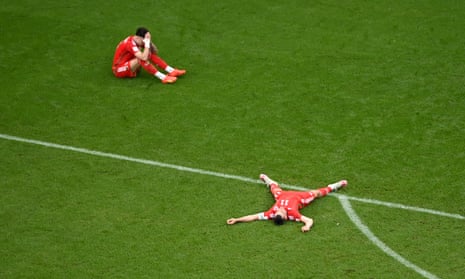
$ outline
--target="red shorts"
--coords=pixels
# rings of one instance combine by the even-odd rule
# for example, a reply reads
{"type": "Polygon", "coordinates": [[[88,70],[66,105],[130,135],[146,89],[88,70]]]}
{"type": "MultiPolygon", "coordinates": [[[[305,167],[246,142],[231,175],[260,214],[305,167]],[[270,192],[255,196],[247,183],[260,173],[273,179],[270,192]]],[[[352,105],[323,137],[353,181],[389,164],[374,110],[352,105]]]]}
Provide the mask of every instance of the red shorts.
{"type": "Polygon", "coordinates": [[[128,77],[132,78],[137,76],[137,71],[135,72],[131,71],[130,65],[130,61],[128,61],[118,65],[114,65],[112,69],[115,76],[119,78],[123,78],[128,77]]]}

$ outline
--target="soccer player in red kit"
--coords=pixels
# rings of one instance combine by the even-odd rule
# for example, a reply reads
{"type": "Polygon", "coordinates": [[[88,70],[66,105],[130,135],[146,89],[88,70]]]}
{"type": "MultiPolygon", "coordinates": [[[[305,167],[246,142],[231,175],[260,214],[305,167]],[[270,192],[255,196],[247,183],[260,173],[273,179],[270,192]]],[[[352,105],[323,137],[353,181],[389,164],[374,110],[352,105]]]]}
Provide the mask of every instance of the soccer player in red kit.
{"type": "Polygon", "coordinates": [[[269,188],[275,199],[275,203],[268,211],[236,218],[231,218],[227,220],[227,224],[232,225],[239,222],[250,222],[258,220],[274,220],[275,224],[282,225],[285,220],[289,220],[299,222],[303,222],[304,224],[301,229],[302,232],[306,232],[310,230],[313,225],[313,219],[300,214],[299,210],[308,205],[316,198],[323,197],[329,193],[337,190],[347,185],[347,181],[345,180],[330,184],[325,187],[316,190],[304,191],[283,191],[277,182],[272,180],[266,174],[261,174],[260,178],[269,188]]]}
{"type": "Polygon", "coordinates": [[[119,43],[116,49],[114,56],[112,69],[115,76],[119,78],[131,77],[136,77],[141,67],[149,73],[160,79],[163,83],[168,84],[176,82],[177,77],[184,75],[187,71],[170,67],[163,59],[158,56],[158,50],[151,40],[151,35],[148,29],[141,27],[136,30],[136,35],[129,36],[119,43]],[[166,74],[158,70],[155,66],[157,66],[166,72],[166,74]]]}

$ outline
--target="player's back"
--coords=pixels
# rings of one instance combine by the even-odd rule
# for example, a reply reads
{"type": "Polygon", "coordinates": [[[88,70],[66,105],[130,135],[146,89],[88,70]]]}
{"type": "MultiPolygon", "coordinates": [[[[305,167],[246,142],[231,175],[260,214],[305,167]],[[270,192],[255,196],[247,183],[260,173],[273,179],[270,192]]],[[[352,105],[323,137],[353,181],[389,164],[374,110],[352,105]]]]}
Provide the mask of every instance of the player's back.
{"type": "Polygon", "coordinates": [[[299,209],[313,201],[315,197],[309,190],[309,192],[295,191],[283,191],[281,195],[279,196],[279,200],[288,200],[287,205],[288,203],[289,207],[299,208],[299,209]]]}

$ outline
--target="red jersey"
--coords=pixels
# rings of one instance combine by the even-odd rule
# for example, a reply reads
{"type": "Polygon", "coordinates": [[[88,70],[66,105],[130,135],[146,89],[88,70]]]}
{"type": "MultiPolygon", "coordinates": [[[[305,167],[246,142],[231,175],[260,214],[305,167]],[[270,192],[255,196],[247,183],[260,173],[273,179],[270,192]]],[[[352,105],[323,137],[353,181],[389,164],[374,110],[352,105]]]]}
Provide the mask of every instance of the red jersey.
{"type": "Polygon", "coordinates": [[[297,221],[301,221],[301,216],[299,210],[309,204],[315,199],[315,195],[311,192],[293,191],[279,191],[275,193],[275,198],[276,202],[268,211],[260,213],[259,216],[259,220],[266,220],[274,218],[277,210],[281,207],[286,209],[289,220],[297,221]]]}
{"type": "Polygon", "coordinates": [[[119,43],[116,49],[113,61],[113,67],[123,64],[129,61],[134,58],[135,58],[135,54],[140,51],[140,49],[137,45],[134,39],[134,36],[130,36],[125,39],[119,43]]]}

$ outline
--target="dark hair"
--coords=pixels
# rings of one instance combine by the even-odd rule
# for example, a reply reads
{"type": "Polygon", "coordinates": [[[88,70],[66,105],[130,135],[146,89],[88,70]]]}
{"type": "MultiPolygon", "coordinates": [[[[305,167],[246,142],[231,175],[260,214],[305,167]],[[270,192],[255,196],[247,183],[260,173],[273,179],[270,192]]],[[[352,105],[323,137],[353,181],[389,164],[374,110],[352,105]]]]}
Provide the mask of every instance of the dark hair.
{"type": "Polygon", "coordinates": [[[138,36],[144,38],[146,33],[150,32],[149,31],[147,28],[143,27],[139,27],[138,29],[137,27],[136,34],[138,36]]]}
{"type": "Polygon", "coordinates": [[[284,224],[284,220],[282,216],[280,215],[276,215],[274,218],[274,223],[277,225],[282,225],[284,224]]]}

